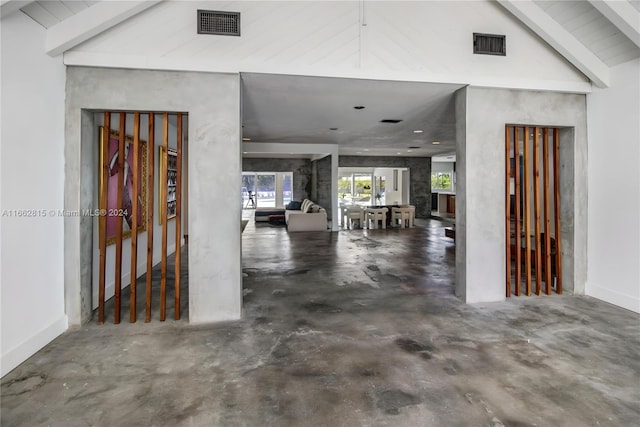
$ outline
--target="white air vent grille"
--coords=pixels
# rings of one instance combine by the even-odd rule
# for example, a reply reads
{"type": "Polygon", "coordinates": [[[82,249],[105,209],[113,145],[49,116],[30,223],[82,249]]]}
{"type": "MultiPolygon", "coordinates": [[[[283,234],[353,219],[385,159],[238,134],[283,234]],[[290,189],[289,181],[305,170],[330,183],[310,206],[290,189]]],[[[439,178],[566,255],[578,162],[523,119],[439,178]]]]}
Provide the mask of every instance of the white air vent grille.
{"type": "Polygon", "coordinates": [[[203,10],[198,10],[198,34],[228,35],[235,36],[240,36],[240,12],[227,12],[203,10]]]}
{"type": "Polygon", "coordinates": [[[479,33],[473,33],[473,42],[474,54],[482,54],[506,56],[506,36],[504,35],[483,34],[479,33]]]}

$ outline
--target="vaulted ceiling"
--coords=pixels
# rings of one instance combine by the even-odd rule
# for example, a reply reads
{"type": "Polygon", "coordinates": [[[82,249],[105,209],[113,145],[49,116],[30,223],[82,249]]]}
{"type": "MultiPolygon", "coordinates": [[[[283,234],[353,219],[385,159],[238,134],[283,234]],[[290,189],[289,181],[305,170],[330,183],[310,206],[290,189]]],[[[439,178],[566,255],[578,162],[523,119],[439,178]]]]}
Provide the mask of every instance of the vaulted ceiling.
{"type": "MultiPolygon", "coordinates": [[[[455,152],[455,119],[453,107],[453,94],[461,85],[342,79],[243,73],[242,77],[243,87],[243,137],[258,142],[321,143],[339,144],[341,154],[421,156],[455,152]],[[399,119],[399,123],[380,123],[385,119],[399,119]],[[357,111],[354,106],[365,106],[357,111]]],[[[609,83],[609,68],[640,57],[640,0],[627,1],[583,0],[496,0],[501,5],[562,55],[599,87],[606,87],[609,83]]],[[[46,52],[52,56],[58,55],[154,5],[160,1],[72,1],[60,0],[34,1],[0,0],[2,16],[20,11],[47,29],[46,52]]]]}

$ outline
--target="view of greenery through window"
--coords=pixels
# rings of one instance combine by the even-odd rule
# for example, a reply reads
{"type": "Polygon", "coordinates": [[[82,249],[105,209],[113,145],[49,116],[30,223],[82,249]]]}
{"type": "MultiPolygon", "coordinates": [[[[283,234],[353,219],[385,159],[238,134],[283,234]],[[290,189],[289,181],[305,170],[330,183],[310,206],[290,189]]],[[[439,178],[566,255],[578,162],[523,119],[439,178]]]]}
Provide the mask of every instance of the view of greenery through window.
{"type": "Polygon", "coordinates": [[[452,174],[447,172],[433,172],[431,176],[431,186],[433,190],[452,190],[452,174]]]}
{"type": "Polygon", "coordinates": [[[355,174],[354,179],[354,187],[352,192],[352,176],[344,176],[339,179],[338,186],[338,192],[341,197],[344,197],[348,195],[355,197],[371,196],[372,186],[371,175],[367,174],[362,176],[355,174]]]}

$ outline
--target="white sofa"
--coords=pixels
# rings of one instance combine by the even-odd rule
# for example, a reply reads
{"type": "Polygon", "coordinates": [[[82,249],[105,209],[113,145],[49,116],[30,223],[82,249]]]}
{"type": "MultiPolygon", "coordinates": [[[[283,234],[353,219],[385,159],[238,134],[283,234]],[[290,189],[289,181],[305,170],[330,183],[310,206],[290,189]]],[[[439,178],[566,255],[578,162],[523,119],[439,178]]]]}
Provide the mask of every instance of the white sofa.
{"type": "Polygon", "coordinates": [[[327,231],[327,215],[325,209],[306,198],[302,203],[300,210],[285,210],[285,219],[287,226],[288,232],[309,231],[327,231]]]}

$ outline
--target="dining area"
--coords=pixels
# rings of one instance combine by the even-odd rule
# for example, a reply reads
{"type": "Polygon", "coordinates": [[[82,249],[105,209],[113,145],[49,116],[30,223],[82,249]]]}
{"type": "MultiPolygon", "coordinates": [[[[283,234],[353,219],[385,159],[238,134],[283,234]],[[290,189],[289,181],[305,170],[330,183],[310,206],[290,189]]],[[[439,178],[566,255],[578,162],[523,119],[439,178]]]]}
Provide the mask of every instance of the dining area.
{"type": "Polygon", "coordinates": [[[341,225],[343,230],[364,229],[409,228],[413,228],[415,220],[415,206],[411,205],[365,205],[340,203],[340,211],[341,225]]]}

